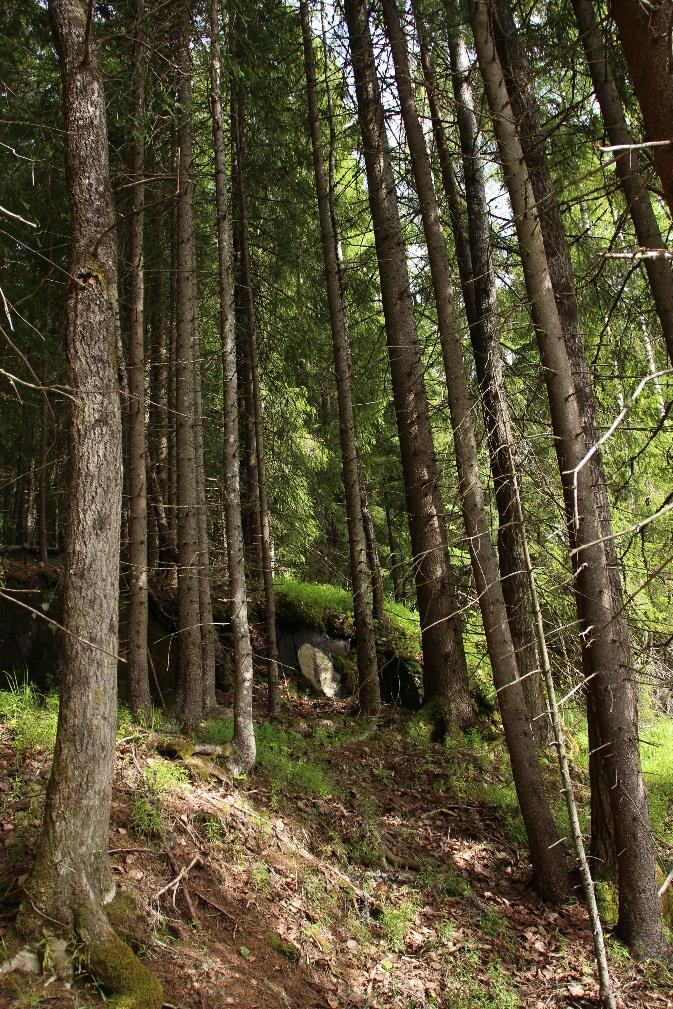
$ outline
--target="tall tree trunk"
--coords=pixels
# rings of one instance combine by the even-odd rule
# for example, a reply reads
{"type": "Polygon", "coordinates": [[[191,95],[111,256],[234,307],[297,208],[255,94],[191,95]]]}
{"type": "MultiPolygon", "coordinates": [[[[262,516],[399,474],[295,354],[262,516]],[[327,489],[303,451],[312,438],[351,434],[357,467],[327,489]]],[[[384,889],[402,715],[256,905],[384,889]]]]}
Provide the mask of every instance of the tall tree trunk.
{"type": "MultiPolygon", "coordinates": [[[[573,6],[594,89],[610,144],[627,149],[615,152],[615,168],[633,223],[639,245],[645,249],[663,251],[665,247],[650,200],[646,179],[642,172],[640,153],[629,149],[636,143],[627,125],[623,107],[610,62],[595,15],[592,0],[573,0],[573,6]]],[[[663,256],[645,258],[644,264],[669,358],[673,364],[673,272],[669,263],[663,256]]],[[[643,63],[642,38],[639,42],[639,62],[643,63]]],[[[668,122],[669,137],[673,138],[673,126],[668,122]]],[[[621,4],[613,3],[615,11],[621,4]]]]}
{"type": "Polygon", "coordinates": [[[364,0],[346,0],[344,8],[351,48],[360,124],[364,147],[369,199],[373,222],[405,489],[423,645],[425,702],[437,710],[438,728],[468,725],[472,714],[454,574],[450,566],[433,442],[402,229],[367,16],[364,0]]]}
{"type": "Polygon", "coordinates": [[[351,581],[352,579],[358,678],[358,700],[360,710],[365,714],[377,714],[380,709],[380,692],[372,610],[370,570],[367,561],[367,544],[363,516],[357,441],[351,391],[351,363],[344,302],[337,256],[337,242],[330,205],[330,195],[325,173],[312,35],[307,0],[299,0],[307,87],[309,126],[312,144],[315,182],[320,224],[327,296],[330,318],[337,390],[342,467],[349,541],[351,581]]]}
{"type": "Polygon", "coordinates": [[[151,288],[152,298],[150,323],[152,336],[151,355],[152,364],[150,386],[150,426],[152,434],[149,447],[148,480],[150,491],[150,501],[157,529],[159,565],[162,569],[175,563],[174,539],[170,536],[166,516],[166,508],[169,503],[169,444],[171,425],[169,410],[169,394],[170,350],[168,308],[168,286],[165,279],[166,269],[166,213],[163,207],[157,215],[154,225],[159,238],[154,247],[154,265],[151,288]],[[169,542],[173,550],[166,550],[169,542]]]}
{"type": "Polygon", "coordinates": [[[243,126],[245,105],[241,86],[237,84],[230,93],[232,149],[232,201],[234,212],[235,305],[238,335],[239,401],[242,410],[239,414],[243,444],[242,448],[243,494],[243,530],[249,574],[256,583],[263,577],[264,563],[262,545],[262,526],[256,429],[254,387],[251,354],[252,339],[255,335],[255,318],[249,250],[245,193],[245,158],[243,126]]]}
{"type": "Polygon", "coordinates": [[[655,852],[640,762],[634,681],[615,613],[611,579],[591,469],[584,461],[589,446],[583,428],[583,416],[564,333],[558,311],[538,215],[539,204],[531,184],[494,41],[488,3],[470,0],[470,13],[476,49],[514,215],[528,296],[532,305],[540,356],[547,390],[558,461],[565,497],[577,502],[569,516],[571,540],[578,561],[575,574],[576,599],[581,630],[592,657],[600,734],[613,783],[610,795],[618,851],[619,887],[619,932],[628,944],[645,955],[658,955],[664,950],[656,875],[655,852]]]}
{"type": "MultiPolygon", "coordinates": [[[[588,368],[586,347],[581,329],[572,268],[559,201],[555,191],[547,161],[532,73],[508,0],[495,0],[493,26],[495,43],[502,66],[506,88],[518,128],[519,139],[537,206],[537,213],[558,314],[570,362],[584,436],[587,446],[596,445],[598,438],[595,415],[595,402],[588,368]]],[[[600,450],[596,450],[590,459],[589,466],[610,578],[614,612],[618,615],[612,623],[612,633],[620,637],[625,669],[631,667],[629,633],[624,606],[619,564],[613,540],[609,496],[600,450]]],[[[607,751],[602,745],[599,725],[592,725],[589,732],[599,743],[590,754],[591,802],[599,805],[591,820],[596,830],[612,831],[612,820],[602,814],[606,807],[601,795],[611,789],[611,773],[606,759],[607,751]]],[[[592,854],[595,858],[599,850],[612,856],[603,868],[606,873],[615,870],[618,847],[613,833],[604,836],[592,835],[592,854]]],[[[585,678],[600,670],[595,664],[595,652],[589,648],[587,638],[582,637],[582,659],[585,678]]],[[[575,498],[572,486],[566,481],[564,491],[571,543],[573,538],[575,498]]],[[[599,698],[592,698],[587,706],[589,720],[599,709],[599,698]]],[[[597,681],[591,677],[586,685],[588,695],[597,687],[597,681]]],[[[576,567],[580,563],[579,554],[573,553],[571,557],[576,567]]]]}
{"type": "Polygon", "coordinates": [[[61,695],[57,737],[36,864],[26,887],[27,896],[17,921],[17,932],[31,942],[44,941],[45,932],[80,938],[97,979],[115,994],[123,994],[128,1007],[158,1009],[163,1003],[162,988],[111,929],[103,907],[116,892],[107,855],[115,748],[122,437],[116,357],[115,318],[117,296],[116,231],[109,174],[105,100],[100,74],[96,41],[91,36],[82,4],[74,0],[50,0],[53,36],[60,60],[63,90],[65,152],[72,234],[66,312],[67,382],[73,394],[69,427],[70,493],[64,581],[61,695]]]}
{"type": "Polygon", "coordinates": [[[130,238],[128,369],[129,402],[128,407],[129,567],[129,590],[127,673],[130,708],[136,716],[149,718],[151,703],[148,670],[148,642],[147,637],[148,615],[147,498],[147,462],[145,425],[144,268],[145,79],[146,73],[146,52],[143,34],[144,0],[136,0],[133,46],[133,134],[130,169],[132,188],[130,238]]]}
{"type": "Polygon", "coordinates": [[[215,639],[209,575],[210,568],[208,530],[208,507],[205,476],[203,436],[203,412],[201,382],[201,363],[199,329],[197,310],[197,268],[195,244],[192,239],[191,249],[193,276],[194,302],[192,344],[193,361],[192,372],[194,387],[194,435],[196,515],[199,550],[199,564],[198,575],[203,687],[203,711],[209,711],[216,706],[215,683],[215,639]]]}
{"type": "Polygon", "coordinates": [[[47,505],[47,490],[49,478],[48,467],[48,417],[53,415],[47,392],[43,389],[41,398],[40,411],[39,473],[38,478],[38,555],[40,563],[46,563],[48,559],[48,528],[47,505]]]}
{"type": "Polygon", "coordinates": [[[673,55],[671,45],[671,33],[673,14],[669,0],[654,0],[648,3],[637,0],[613,0],[609,8],[610,14],[616,23],[633,88],[642,112],[647,140],[652,143],[651,153],[662,184],[663,192],[670,211],[673,216],[673,55]]]}
{"type": "MultiPolygon", "coordinates": [[[[466,303],[470,335],[479,387],[498,517],[498,557],[508,620],[527,707],[536,739],[542,744],[549,740],[550,725],[548,717],[538,717],[547,710],[534,635],[530,595],[524,568],[524,532],[516,518],[515,507],[517,476],[515,471],[516,455],[503,372],[497,291],[492,261],[490,229],[484,174],[479,154],[479,138],[472,91],[469,81],[466,49],[463,42],[449,39],[449,54],[460,141],[468,221],[469,258],[461,254],[458,260],[463,289],[472,292],[466,303]],[[470,318],[470,301],[474,307],[470,318]]],[[[437,114],[433,119],[433,133],[444,133],[441,120],[437,114]]],[[[448,150],[445,138],[438,146],[438,151],[448,150]]],[[[449,174],[450,166],[442,170],[443,177],[449,174]]],[[[428,65],[425,80],[432,69],[428,65]]]]}
{"type": "MultiPolygon", "coordinates": [[[[217,219],[220,313],[220,329],[223,375],[224,472],[225,514],[231,619],[235,666],[234,735],[230,763],[234,772],[247,773],[255,763],[256,749],[252,715],[253,664],[248,621],[244,547],[241,517],[239,458],[238,391],[236,351],[235,320],[231,274],[230,235],[227,193],[227,170],[220,95],[220,30],[217,0],[211,0],[210,12],[211,56],[210,76],[217,219]]],[[[232,34],[235,26],[230,23],[232,34]]]]}
{"type": "Polygon", "coordinates": [[[396,0],[382,0],[385,27],[391,46],[397,87],[429,259],[445,371],[464,524],[492,670],[497,691],[518,800],[526,827],[536,885],[543,898],[559,901],[568,893],[568,878],[563,845],[558,844],[558,835],[545,793],[512,640],[484,498],[473,418],[473,411],[453,301],[451,274],[423,131],[417,109],[410,72],[407,43],[402,27],[396,0]]]}
{"type": "Polygon", "coordinates": [[[179,679],[178,703],[180,716],[188,728],[193,727],[203,712],[203,682],[199,582],[200,555],[197,516],[196,475],[194,421],[193,336],[195,323],[193,194],[191,117],[192,113],[192,74],[190,52],[191,29],[189,0],[181,0],[178,10],[179,133],[179,149],[176,241],[177,247],[175,394],[176,426],[178,585],[179,679]]]}
{"type": "Polygon", "coordinates": [[[233,120],[234,138],[237,150],[236,164],[237,206],[239,216],[241,284],[244,309],[244,353],[249,385],[249,404],[246,396],[246,414],[250,410],[246,432],[251,444],[252,459],[249,473],[255,482],[252,505],[257,567],[263,581],[265,605],[265,626],[269,715],[276,716],[279,704],[279,661],[276,631],[276,610],[273,578],[270,518],[269,514],[263,430],[262,407],[258,364],[256,315],[253,294],[247,220],[245,177],[245,150],[243,120],[237,104],[237,113],[233,120]]]}
{"type": "Polygon", "coordinates": [[[381,622],[385,621],[385,598],[382,573],[375,527],[369,506],[369,501],[366,484],[360,466],[360,482],[363,520],[366,542],[368,564],[371,574],[373,614],[375,620],[381,622]]]}

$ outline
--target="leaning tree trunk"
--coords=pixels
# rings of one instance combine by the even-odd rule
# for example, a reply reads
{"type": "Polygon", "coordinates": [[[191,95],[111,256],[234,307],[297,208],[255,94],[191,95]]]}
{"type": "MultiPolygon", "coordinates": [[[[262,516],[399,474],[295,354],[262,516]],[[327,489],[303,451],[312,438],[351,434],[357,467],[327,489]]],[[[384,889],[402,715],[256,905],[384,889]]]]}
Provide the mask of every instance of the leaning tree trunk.
{"type": "Polygon", "coordinates": [[[353,594],[358,681],[358,703],[363,714],[377,714],[380,708],[380,693],[371,599],[371,580],[367,557],[367,546],[363,516],[357,443],[351,389],[351,365],[344,303],[340,286],[340,274],[337,257],[337,237],[334,231],[328,187],[325,172],[317,90],[315,61],[307,0],[300,0],[300,12],[303,37],[309,121],[327,293],[333,348],[340,426],[341,453],[350,556],[350,565],[353,594]]]}
{"type": "Polygon", "coordinates": [[[665,246],[651,203],[639,151],[631,149],[635,142],[627,125],[623,107],[610,62],[595,15],[592,0],[573,0],[573,6],[594,89],[610,144],[623,150],[615,151],[615,168],[634,227],[638,243],[643,249],[654,253],[643,260],[669,358],[673,364],[673,270],[664,255],[656,255],[657,251],[663,253],[665,246]]]}
{"type": "Polygon", "coordinates": [[[474,408],[470,394],[453,300],[451,272],[433,183],[430,161],[416,104],[410,72],[406,38],[402,28],[396,0],[382,0],[385,26],[392,52],[396,82],[427,247],[445,370],[463,517],[491,666],[498,696],[517,795],[527,832],[536,886],[544,898],[560,902],[568,892],[568,882],[564,846],[558,843],[558,835],[545,793],[509,625],[483,491],[473,417],[474,408]]]}
{"type": "Polygon", "coordinates": [[[363,140],[370,207],[372,215],[403,473],[423,646],[425,702],[437,711],[437,729],[470,724],[472,714],[454,574],[450,565],[430,419],[403,236],[392,167],[365,3],[361,0],[346,0],[344,7],[352,56],[360,125],[363,140]]]}
{"type": "Polygon", "coordinates": [[[583,414],[554,293],[535,199],[493,37],[488,3],[470,0],[470,13],[477,56],[493,121],[506,183],[513,211],[528,296],[531,301],[541,362],[547,390],[560,474],[566,500],[571,496],[577,504],[569,518],[577,563],[575,573],[575,595],[581,632],[591,651],[600,733],[613,783],[610,796],[618,855],[619,885],[619,934],[634,949],[645,955],[660,955],[664,948],[657,885],[655,851],[640,760],[634,683],[614,605],[612,585],[592,471],[586,460],[588,446],[583,427],[583,414]]]}
{"type": "MultiPolygon", "coordinates": [[[[559,318],[571,366],[586,444],[595,446],[598,440],[595,402],[588,368],[586,347],[581,329],[571,261],[559,202],[549,170],[530,64],[515,23],[509,0],[494,0],[494,40],[502,66],[507,91],[518,128],[520,142],[536,202],[539,223],[559,318]]],[[[611,789],[609,768],[600,728],[593,718],[600,705],[599,698],[591,696],[597,685],[593,677],[595,652],[588,648],[587,638],[582,637],[582,662],[587,685],[589,732],[595,744],[590,747],[590,772],[592,803],[592,857],[609,856],[602,864],[605,875],[615,870],[617,850],[612,821],[604,797],[611,789]]],[[[613,540],[609,496],[600,450],[595,450],[589,462],[610,579],[614,611],[618,615],[612,623],[613,632],[620,635],[626,668],[631,666],[629,633],[624,606],[619,562],[613,540]]],[[[573,542],[574,526],[572,519],[575,503],[573,489],[566,480],[564,491],[570,541],[573,542]]],[[[579,564],[579,554],[572,553],[573,564],[579,564]]]]}
{"type": "Polygon", "coordinates": [[[220,30],[217,0],[211,0],[210,15],[211,49],[211,106],[216,196],[220,310],[220,329],[223,374],[224,474],[226,542],[229,574],[229,588],[235,668],[234,735],[230,764],[235,773],[247,773],[255,763],[256,749],[252,715],[253,664],[248,621],[244,547],[241,516],[239,457],[238,397],[235,321],[231,275],[230,232],[227,193],[227,169],[222,120],[220,88],[220,30]]]}
{"type": "Polygon", "coordinates": [[[525,533],[516,516],[515,504],[517,492],[516,453],[503,372],[496,284],[492,261],[490,227],[484,173],[479,154],[478,128],[468,70],[465,42],[449,40],[449,53],[454,94],[456,101],[467,209],[472,289],[475,306],[475,321],[470,323],[470,334],[483,413],[498,517],[498,553],[503,592],[520,676],[534,733],[539,743],[543,744],[549,741],[550,727],[532,624],[532,605],[524,567],[525,533]]]}
{"type": "Polygon", "coordinates": [[[435,77],[427,36],[420,15],[416,10],[420,54],[443,187],[450,213],[458,267],[476,368],[499,519],[498,551],[503,593],[520,676],[536,739],[542,744],[549,738],[549,719],[536,717],[546,710],[542,681],[538,669],[536,649],[532,626],[530,597],[523,567],[523,532],[514,517],[515,479],[513,438],[503,374],[496,287],[491,258],[490,231],[483,170],[479,158],[478,131],[473,99],[464,61],[464,46],[450,41],[449,50],[460,140],[469,229],[466,236],[452,160],[441,114],[435,77]]]}
{"type": "Polygon", "coordinates": [[[191,117],[192,113],[192,74],[190,52],[190,0],[183,0],[178,11],[179,39],[178,62],[179,80],[178,91],[180,120],[178,129],[179,149],[176,239],[177,249],[175,397],[176,425],[178,585],[179,713],[188,729],[196,724],[203,712],[203,683],[199,575],[200,553],[197,519],[196,472],[194,426],[193,336],[195,323],[194,258],[192,252],[194,239],[191,117]]]}
{"type": "Polygon", "coordinates": [[[129,296],[130,308],[128,346],[128,378],[129,400],[128,406],[129,566],[129,589],[127,674],[130,707],[135,716],[149,717],[151,703],[148,670],[148,628],[147,467],[145,416],[144,278],[144,225],[145,97],[146,51],[143,36],[144,0],[137,0],[133,52],[134,75],[133,84],[133,136],[130,171],[132,183],[129,296]]]}
{"type": "Polygon", "coordinates": [[[116,893],[108,858],[108,838],[115,750],[122,436],[116,354],[115,318],[117,297],[116,230],[109,174],[105,101],[95,40],[87,33],[84,7],[76,0],[51,0],[49,6],[62,75],[66,158],[72,234],[66,312],[67,382],[72,395],[69,435],[70,492],[64,579],[61,697],[57,737],[36,864],[26,886],[26,897],[15,926],[18,936],[38,944],[50,933],[82,942],[88,962],[101,983],[114,994],[122,994],[129,1009],[159,1009],[164,999],[161,987],[112,930],[103,907],[116,893]]]}
{"type": "Polygon", "coordinates": [[[663,192],[671,214],[673,215],[673,55],[671,47],[671,32],[673,13],[669,0],[613,0],[609,7],[610,14],[616,23],[631,82],[643,116],[646,138],[652,145],[651,153],[662,184],[663,192]]]}

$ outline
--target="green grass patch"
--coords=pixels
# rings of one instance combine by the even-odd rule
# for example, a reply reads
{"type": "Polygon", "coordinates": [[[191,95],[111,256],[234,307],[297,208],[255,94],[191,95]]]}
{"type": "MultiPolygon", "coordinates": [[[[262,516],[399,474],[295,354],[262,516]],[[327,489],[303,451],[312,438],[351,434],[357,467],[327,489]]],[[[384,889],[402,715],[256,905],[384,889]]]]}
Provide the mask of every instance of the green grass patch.
{"type": "Polygon", "coordinates": [[[669,846],[673,845],[673,719],[662,715],[653,722],[641,725],[641,756],[643,771],[647,787],[652,825],[655,836],[659,841],[669,846]]]}
{"type": "Polygon", "coordinates": [[[58,694],[52,692],[45,696],[38,691],[34,684],[24,681],[20,682],[15,678],[10,684],[9,689],[0,691],[0,716],[9,726],[13,733],[14,744],[18,753],[37,748],[50,750],[54,748],[58,717],[59,699],[58,694]]]}
{"type": "Polygon", "coordinates": [[[257,764],[270,781],[272,792],[272,800],[276,801],[290,789],[309,795],[326,796],[339,794],[339,790],[322,762],[313,754],[309,752],[309,742],[299,733],[287,731],[272,723],[263,723],[256,728],[257,748],[257,764]]]}
{"type": "Polygon", "coordinates": [[[147,838],[159,835],[162,827],[161,814],[161,808],[157,803],[145,798],[140,797],[135,803],[131,820],[131,825],[136,834],[147,838]]]}
{"type": "Polygon", "coordinates": [[[390,949],[395,952],[400,952],[404,947],[418,910],[418,904],[413,900],[408,899],[394,905],[390,904],[384,906],[379,923],[380,927],[390,949]]]}
{"type": "Polygon", "coordinates": [[[153,795],[160,796],[180,789],[189,783],[189,776],[185,768],[178,764],[160,757],[154,758],[150,765],[143,770],[143,776],[146,786],[153,795]]]}

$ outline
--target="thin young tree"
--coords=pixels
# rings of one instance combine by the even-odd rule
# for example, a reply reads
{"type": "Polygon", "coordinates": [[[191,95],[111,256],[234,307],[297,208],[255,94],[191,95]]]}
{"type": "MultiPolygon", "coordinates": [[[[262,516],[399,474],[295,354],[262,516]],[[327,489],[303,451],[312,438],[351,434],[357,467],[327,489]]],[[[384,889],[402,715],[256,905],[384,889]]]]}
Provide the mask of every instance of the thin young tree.
{"type": "Polygon", "coordinates": [[[137,0],[133,30],[133,107],[130,170],[132,186],[130,233],[128,360],[128,449],[129,533],[128,568],[129,591],[127,672],[130,708],[135,715],[148,718],[151,704],[148,670],[148,559],[147,462],[145,416],[145,325],[144,232],[145,86],[147,53],[143,31],[145,7],[144,0],[137,0]]]}
{"type": "Polygon", "coordinates": [[[261,574],[264,593],[265,630],[269,714],[275,718],[279,707],[279,661],[276,628],[276,609],[273,576],[272,548],[264,442],[261,389],[259,374],[257,339],[257,324],[253,288],[248,227],[245,176],[246,157],[243,118],[240,113],[240,87],[231,90],[233,108],[232,127],[236,169],[234,176],[239,243],[240,294],[243,310],[241,342],[248,389],[245,400],[247,450],[252,456],[248,469],[249,479],[248,495],[253,516],[254,546],[258,557],[256,574],[261,574]]]}
{"type": "Polygon", "coordinates": [[[361,0],[345,0],[344,11],[348,29],[368,185],[368,196],[373,222],[405,492],[422,635],[424,670],[424,702],[436,710],[438,730],[470,724],[472,714],[455,579],[449,560],[443,509],[438,485],[437,468],[409,276],[394,177],[365,3],[361,0]]]}
{"type": "Polygon", "coordinates": [[[396,0],[382,0],[385,29],[391,46],[396,84],[427,247],[445,372],[464,525],[493,674],[498,696],[518,800],[526,828],[536,884],[539,891],[546,899],[561,901],[567,893],[568,883],[564,846],[558,843],[558,834],[546,797],[516,659],[484,497],[474,425],[474,408],[469,389],[453,298],[451,273],[424,135],[416,104],[410,68],[407,43],[396,0]]]}
{"type": "Polygon", "coordinates": [[[229,763],[235,773],[247,773],[255,763],[256,751],[252,712],[253,663],[248,620],[244,546],[241,513],[239,457],[238,388],[236,350],[235,319],[231,273],[230,228],[227,189],[227,164],[221,103],[220,28],[218,0],[210,0],[210,89],[217,218],[218,266],[220,309],[220,330],[223,376],[223,418],[224,440],[223,471],[226,535],[232,632],[235,668],[234,735],[229,763]]]}
{"type": "Polygon", "coordinates": [[[363,714],[377,714],[380,708],[380,692],[371,598],[371,580],[367,557],[367,543],[363,517],[357,440],[351,390],[351,372],[348,334],[337,257],[337,237],[334,231],[327,179],[326,181],[317,88],[315,59],[308,4],[307,0],[300,0],[300,15],[303,38],[309,121],[327,293],[333,349],[338,402],[342,467],[350,554],[350,566],[353,595],[358,681],[358,704],[363,714]]]}
{"type": "Polygon", "coordinates": [[[70,475],[61,654],[61,697],[56,743],[35,867],[25,885],[26,896],[16,923],[16,941],[37,945],[49,934],[83,944],[90,967],[107,990],[122,996],[129,1009],[159,1009],[164,1000],[161,986],[113,931],[104,908],[113,898],[116,890],[107,855],[116,733],[118,621],[122,433],[116,353],[117,243],[109,168],[105,99],[93,26],[79,0],[50,0],[49,8],[62,77],[66,171],[71,219],[71,244],[66,307],[67,382],[70,391],[69,454],[70,475]]]}
{"type": "Polygon", "coordinates": [[[577,388],[556,301],[533,190],[493,36],[491,3],[470,0],[469,8],[475,48],[498,143],[501,163],[512,207],[528,297],[531,302],[541,363],[548,397],[559,470],[566,498],[571,497],[576,504],[569,516],[570,541],[577,560],[575,571],[575,596],[581,631],[591,653],[598,722],[613,783],[610,798],[618,855],[619,887],[619,933],[631,948],[643,955],[659,956],[664,949],[657,884],[655,852],[640,761],[634,680],[615,609],[609,566],[591,468],[587,464],[587,443],[577,388]]]}

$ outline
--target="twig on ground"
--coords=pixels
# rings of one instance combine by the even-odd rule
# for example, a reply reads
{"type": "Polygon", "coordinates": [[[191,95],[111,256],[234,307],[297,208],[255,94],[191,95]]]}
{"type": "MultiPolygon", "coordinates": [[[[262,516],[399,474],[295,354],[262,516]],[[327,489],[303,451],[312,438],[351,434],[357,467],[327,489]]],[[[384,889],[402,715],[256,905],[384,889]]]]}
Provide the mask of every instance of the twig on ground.
{"type": "Polygon", "coordinates": [[[188,865],[177,871],[177,865],[170,853],[167,850],[165,853],[173,871],[177,873],[174,879],[173,879],[156,893],[154,899],[157,900],[167,891],[172,890],[174,903],[181,881],[183,885],[183,890],[190,915],[194,921],[199,921],[195,913],[187,885],[184,879],[189,872],[200,859],[200,856],[196,855],[188,865]]]}

